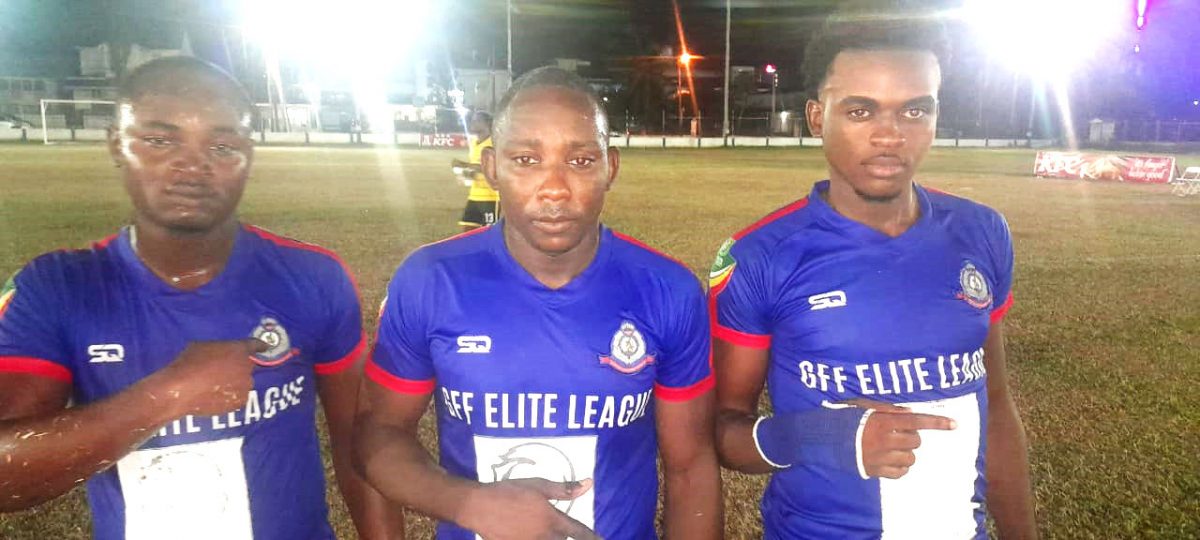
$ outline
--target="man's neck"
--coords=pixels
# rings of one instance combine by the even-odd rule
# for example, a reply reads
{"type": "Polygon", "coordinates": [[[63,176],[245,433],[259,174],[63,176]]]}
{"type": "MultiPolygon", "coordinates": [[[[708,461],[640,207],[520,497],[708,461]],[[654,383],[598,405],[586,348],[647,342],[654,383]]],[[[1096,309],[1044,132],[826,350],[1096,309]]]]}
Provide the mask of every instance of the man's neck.
{"type": "Polygon", "coordinates": [[[920,207],[916,191],[911,182],[896,198],[885,201],[877,201],[869,200],[860,195],[846,182],[831,181],[829,189],[824,195],[826,202],[838,213],[852,220],[863,224],[890,237],[898,237],[910,228],[920,217],[920,207]]]}
{"type": "Polygon", "coordinates": [[[599,227],[591,234],[585,236],[579,245],[564,253],[550,254],[543,252],[531,245],[515,230],[505,224],[503,233],[506,247],[517,263],[539,282],[551,289],[560,289],[568,284],[588,267],[594,259],[598,251],[599,241],[599,227]]]}
{"type": "Polygon", "coordinates": [[[213,280],[224,268],[232,252],[238,229],[238,222],[233,219],[208,231],[198,232],[180,232],[157,225],[143,219],[136,219],[130,234],[135,253],[152,272],[169,285],[182,289],[195,289],[213,280]]]}

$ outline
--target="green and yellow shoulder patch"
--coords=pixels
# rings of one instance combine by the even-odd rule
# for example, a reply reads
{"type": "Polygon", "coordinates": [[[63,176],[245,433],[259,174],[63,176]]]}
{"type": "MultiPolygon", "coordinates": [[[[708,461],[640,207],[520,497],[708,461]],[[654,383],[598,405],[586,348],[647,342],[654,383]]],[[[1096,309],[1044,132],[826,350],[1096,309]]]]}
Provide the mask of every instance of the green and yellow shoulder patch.
{"type": "Polygon", "coordinates": [[[4,313],[14,297],[16,292],[15,278],[17,274],[15,274],[9,278],[2,288],[0,288],[0,317],[3,317],[4,313]]]}
{"type": "Polygon", "coordinates": [[[732,248],[736,241],[732,238],[728,238],[721,246],[718,251],[709,275],[709,286],[710,290],[716,290],[723,286],[732,274],[736,266],[736,261],[731,252],[732,248]]]}

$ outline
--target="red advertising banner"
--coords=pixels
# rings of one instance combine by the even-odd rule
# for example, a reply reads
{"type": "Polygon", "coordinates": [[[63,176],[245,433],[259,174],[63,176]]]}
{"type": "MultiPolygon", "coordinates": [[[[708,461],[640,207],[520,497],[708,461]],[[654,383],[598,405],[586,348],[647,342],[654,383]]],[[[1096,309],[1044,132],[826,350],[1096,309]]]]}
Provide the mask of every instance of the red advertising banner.
{"type": "Polygon", "coordinates": [[[1034,175],[1038,177],[1073,178],[1089,180],[1114,181],[1137,183],[1170,183],[1176,172],[1175,157],[1090,154],[1071,152],[1039,151],[1036,158],[1034,175]]]}
{"type": "Polygon", "coordinates": [[[427,134],[421,133],[419,145],[423,147],[463,148],[467,146],[467,137],[463,134],[456,133],[446,134],[427,134]]]}

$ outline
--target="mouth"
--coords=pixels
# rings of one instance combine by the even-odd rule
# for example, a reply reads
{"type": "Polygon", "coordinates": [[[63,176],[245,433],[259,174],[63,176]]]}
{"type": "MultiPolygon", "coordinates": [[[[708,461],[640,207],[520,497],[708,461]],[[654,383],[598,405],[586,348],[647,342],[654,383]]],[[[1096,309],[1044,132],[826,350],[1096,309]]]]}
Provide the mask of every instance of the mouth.
{"type": "Polygon", "coordinates": [[[202,187],[182,185],[169,187],[164,192],[166,201],[177,208],[194,210],[206,207],[212,202],[214,195],[211,190],[202,187]]]}
{"type": "Polygon", "coordinates": [[[889,178],[894,177],[903,173],[908,170],[908,165],[906,161],[898,156],[888,155],[881,155],[869,158],[863,161],[862,164],[870,176],[881,178],[889,178]]]}
{"type": "Polygon", "coordinates": [[[538,229],[549,234],[560,234],[570,228],[575,223],[573,219],[562,217],[556,217],[554,218],[544,218],[534,219],[532,223],[538,229]]]}

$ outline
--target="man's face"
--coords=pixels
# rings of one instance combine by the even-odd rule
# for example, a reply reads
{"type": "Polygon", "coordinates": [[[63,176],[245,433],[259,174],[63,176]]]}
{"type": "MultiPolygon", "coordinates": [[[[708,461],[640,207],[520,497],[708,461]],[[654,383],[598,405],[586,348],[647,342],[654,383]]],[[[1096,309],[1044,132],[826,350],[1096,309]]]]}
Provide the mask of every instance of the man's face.
{"type": "Polygon", "coordinates": [[[847,183],[862,199],[874,202],[888,202],[908,190],[915,172],[929,149],[935,134],[940,70],[935,56],[930,52],[893,50],[846,50],[836,56],[819,95],[819,101],[809,101],[805,112],[812,131],[823,138],[824,151],[829,164],[831,181],[847,183]]]}
{"type": "Polygon", "coordinates": [[[482,164],[489,181],[499,192],[506,227],[511,227],[530,246],[547,255],[559,255],[578,247],[586,236],[597,231],[605,195],[615,179],[619,168],[619,152],[606,147],[595,109],[582,93],[562,88],[542,87],[523,91],[512,104],[495,147],[483,151],[482,164]]]}
{"type": "Polygon", "coordinates": [[[230,220],[243,193],[253,157],[253,145],[249,135],[249,114],[215,92],[199,92],[184,96],[150,92],[131,102],[119,104],[118,124],[109,134],[109,148],[115,162],[122,168],[126,187],[139,218],[178,232],[205,232],[230,220]]]}

